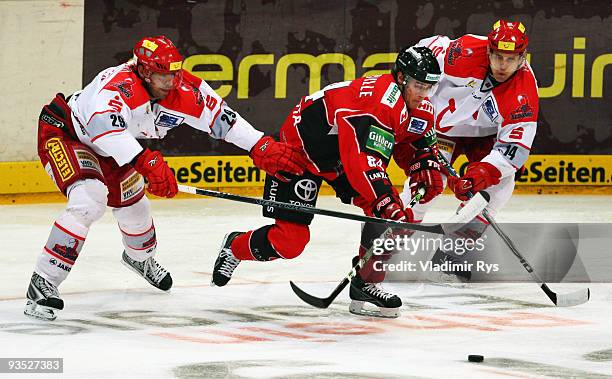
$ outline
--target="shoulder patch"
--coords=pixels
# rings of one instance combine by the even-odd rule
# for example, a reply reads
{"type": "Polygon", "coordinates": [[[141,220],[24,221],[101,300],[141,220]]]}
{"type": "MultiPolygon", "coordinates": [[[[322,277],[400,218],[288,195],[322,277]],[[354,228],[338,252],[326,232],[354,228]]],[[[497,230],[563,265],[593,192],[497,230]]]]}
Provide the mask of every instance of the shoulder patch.
{"type": "Polygon", "coordinates": [[[514,110],[510,112],[511,119],[514,120],[533,117],[534,111],[530,103],[528,96],[525,94],[521,94],[517,96],[517,100],[518,106],[514,110]]]}
{"type": "Polygon", "coordinates": [[[387,89],[383,95],[381,99],[381,103],[390,107],[391,108],[393,108],[399,99],[401,95],[399,87],[394,83],[390,83],[387,89]]]}
{"type": "Polygon", "coordinates": [[[371,151],[377,152],[387,159],[390,159],[393,148],[395,141],[394,135],[391,133],[375,126],[371,125],[369,129],[367,142],[366,143],[366,148],[371,151]]]}
{"type": "Polygon", "coordinates": [[[427,126],[427,120],[412,116],[414,117],[411,117],[408,124],[407,131],[416,134],[421,134],[426,130],[427,126]]]}
{"type": "Polygon", "coordinates": [[[148,94],[140,81],[132,71],[126,68],[125,70],[119,71],[103,88],[118,94],[129,107],[133,109],[149,101],[149,97],[148,94]]]}

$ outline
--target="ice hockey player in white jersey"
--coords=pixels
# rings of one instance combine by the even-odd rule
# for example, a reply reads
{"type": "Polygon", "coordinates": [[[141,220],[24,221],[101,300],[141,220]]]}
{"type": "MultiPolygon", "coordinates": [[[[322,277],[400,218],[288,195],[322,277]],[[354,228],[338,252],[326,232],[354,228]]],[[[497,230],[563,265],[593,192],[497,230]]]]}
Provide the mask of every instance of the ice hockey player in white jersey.
{"type": "Polygon", "coordinates": [[[57,288],[66,279],[81,251],[90,226],[103,215],[107,206],[111,207],[118,224],[124,247],[122,262],[158,289],[166,291],[172,287],[171,274],[155,261],[156,235],[148,200],[144,192],[146,178],[148,191],[157,196],[172,198],[177,192],[176,179],[160,152],[142,148],[137,139],[146,138],[162,138],[173,128],[185,125],[207,132],[214,138],[224,140],[249,151],[255,165],[281,180],[285,179],[283,173],[302,174],[306,161],[302,153],[288,145],[279,142],[255,129],[216,94],[207,83],[182,69],[183,58],[170,40],[163,36],[142,38],[134,47],[134,58],[129,62],[103,70],[83,89],[66,98],[60,93],[40,113],[38,129],[38,152],[42,165],[68,200],[67,208],[54,222],[48,239],[36,263],[27,294],[25,314],[52,321],[64,305],[57,288]]]}
{"type": "MultiPolygon", "coordinates": [[[[453,40],[445,36],[435,36],[421,40],[417,45],[429,47],[434,53],[442,70],[442,76],[430,98],[436,113],[436,129],[440,152],[451,163],[461,154],[465,154],[469,162],[464,174],[459,178],[445,176],[445,181],[459,200],[467,200],[467,193],[486,189],[492,197],[487,209],[492,216],[507,203],[513,193],[515,173],[526,163],[536,132],[538,109],[537,83],[533,72],[525,57],[528,40],[523,23],[498,20],[487,37],[469,34],[453,40]]],[[[484,232],[488,222],[481,217],[477,217],[461,234],[476,238],[484,232]]],[[[410,210],[415,221],[419,223],[434,202],[419,204],[410,210]]],[[[454,258],[438,250],[433,259],[436,263],[454,258]]],[[[408,178],[402,198],[410,198],[409,182],[408,178]]],[[[395,158],[411,152],[394,152],[395,158]]],[[[469,279],[470,272],[461,272],[465,279],[469,279]]]]}

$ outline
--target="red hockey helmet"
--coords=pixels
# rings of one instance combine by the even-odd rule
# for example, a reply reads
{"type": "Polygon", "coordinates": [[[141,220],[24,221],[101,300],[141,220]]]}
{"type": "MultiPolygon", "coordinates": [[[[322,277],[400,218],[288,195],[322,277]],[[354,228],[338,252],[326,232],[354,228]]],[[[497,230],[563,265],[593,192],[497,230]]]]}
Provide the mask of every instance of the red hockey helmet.
{"type": "Polygon", "coordinates": [[[524,52],[528,44],[528,38],[525,32],[525,26],[520,22],[509,22],[502,20],[498,20],[493,26],[492,30],[488,35],[488,44],[491,49],[508,53],[520,53],[524,52]]]}
{"type": "Polygon", "coordinates": [[[163,73],[175,73],[181,70],[183,60],[182,56],[172,42],[166,36],[158,36],[154,37],[146,37],[137,42],[133,51],[136,62],[142,65],[152,72],[163,73]]]}

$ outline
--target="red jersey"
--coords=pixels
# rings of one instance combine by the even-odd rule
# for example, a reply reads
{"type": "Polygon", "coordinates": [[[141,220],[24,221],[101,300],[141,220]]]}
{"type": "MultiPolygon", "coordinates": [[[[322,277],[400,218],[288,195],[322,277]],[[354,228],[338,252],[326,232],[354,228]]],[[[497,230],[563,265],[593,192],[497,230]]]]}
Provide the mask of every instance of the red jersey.
{"type": "Polygon", "coordinates": [[[281,140],[302,148],[309,159],[308,171],[332,181],[344,172],[354,190],[367,200],[372,201],[391,190],[391,184],[386,173],[386,169],[396,143],[409,143],[420,145],[436,139],[433,131],[434,111],[430,101],[424,100],[416,110],[408,110],[402,97],[402,93],[391,74],[360,78],[350,81],[334,83],[311,95],[304,97],[289,116],[281,129],[281,140]]]}

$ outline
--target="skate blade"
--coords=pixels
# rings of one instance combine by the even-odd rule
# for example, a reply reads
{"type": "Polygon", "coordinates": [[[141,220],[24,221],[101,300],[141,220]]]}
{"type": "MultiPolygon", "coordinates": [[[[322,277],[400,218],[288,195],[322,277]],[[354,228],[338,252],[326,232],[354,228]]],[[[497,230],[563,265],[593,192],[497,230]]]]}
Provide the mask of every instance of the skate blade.
{"type": "Polygon", "coordinates": [[[171,292],[171,288],[167,289],[169,290],[164,290],[158,287],[151,281],[145,276],[144,276],[136,269],[122,259],[121,262],[123,265],[135,273],[140,277],[144,279],[152,286],[165,293],[169,293],[171,292]]]}
{"type": "Polygon", "coordinates": [[[36,304],[33,300],[28,300],[26,306],[24,310],[24,314],[31,317],[46,321],[52,321],[56,319],[58,310],[54,308],[44,306],[36,304]]]}
{"type": "Polygon", "coordinates": [[[400,316],[400,312],[399,308],[392,308],[376,307],[376,309],[370,309],[365,307],[365,302],[361,301],[356,301],[352,300],[349,306],[349,312],[356,315],[372,317],[387,318],[397,318],[400,316]]]}

